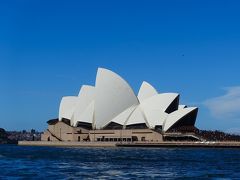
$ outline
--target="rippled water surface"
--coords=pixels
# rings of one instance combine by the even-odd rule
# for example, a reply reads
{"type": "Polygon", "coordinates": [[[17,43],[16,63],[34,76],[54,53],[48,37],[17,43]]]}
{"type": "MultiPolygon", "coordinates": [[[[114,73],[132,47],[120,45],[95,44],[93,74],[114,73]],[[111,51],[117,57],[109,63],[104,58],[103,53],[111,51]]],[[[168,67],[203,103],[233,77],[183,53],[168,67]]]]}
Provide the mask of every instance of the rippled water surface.
{"type": "Polygon", "coordinates": [[[45,147],[24,147],[12,145],[0,145],[0,179],[56,179],[136,179],[140,178],[145,179],[172,179],[176,178],[189,179],[195,178],[226,179],[240,179],[240,149],[182,149],[178,148],[174,149],[162,148],[151,149],[143,148],[67,148],[45,147]]]}

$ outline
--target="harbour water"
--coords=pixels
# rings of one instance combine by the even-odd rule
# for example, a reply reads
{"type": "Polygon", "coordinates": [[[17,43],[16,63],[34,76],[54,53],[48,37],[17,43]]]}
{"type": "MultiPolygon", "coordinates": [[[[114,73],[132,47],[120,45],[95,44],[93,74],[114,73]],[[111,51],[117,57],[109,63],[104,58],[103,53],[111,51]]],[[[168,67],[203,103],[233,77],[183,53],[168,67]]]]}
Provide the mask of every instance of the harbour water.
{"type": "Polygon", "coordinates": [[[0,179],[88,179],[170,179],[191,179],[195,178],[204,179],[240,179],[240,149],[227,149],[183,148],[96,148],[74,148],[52,147],[35,147],[11,145],[0,145],[0,179]]]}

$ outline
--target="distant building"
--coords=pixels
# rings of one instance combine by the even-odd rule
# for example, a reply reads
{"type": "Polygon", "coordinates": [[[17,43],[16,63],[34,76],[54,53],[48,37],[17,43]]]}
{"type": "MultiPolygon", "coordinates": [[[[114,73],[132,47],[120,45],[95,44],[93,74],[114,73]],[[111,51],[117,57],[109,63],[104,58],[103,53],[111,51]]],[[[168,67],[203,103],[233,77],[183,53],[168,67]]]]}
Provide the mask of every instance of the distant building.
{"type": "Polygon", "coordinates": [[[166,138],[183,139],[189,139],[196,140],[197,138],[191,132],[194,128],[198,110],[198,107],[189,107],[179,104],[179,99],[180,95],[177,93],[158,93],[156,89],[151,85],[144,81],[141,86],[137,96],[127,82],[117,74],[107,69],[99,68],[97,74],[95,86],[83,85],[81,88],[78,96],[71,96],[63,97],[60,104],[58,119],[48,120],[49,127],[41,137],[41,141],[128,141],[161,141],[166,138]],[[183,129],[185,133],[182,133],[183,129]]]}

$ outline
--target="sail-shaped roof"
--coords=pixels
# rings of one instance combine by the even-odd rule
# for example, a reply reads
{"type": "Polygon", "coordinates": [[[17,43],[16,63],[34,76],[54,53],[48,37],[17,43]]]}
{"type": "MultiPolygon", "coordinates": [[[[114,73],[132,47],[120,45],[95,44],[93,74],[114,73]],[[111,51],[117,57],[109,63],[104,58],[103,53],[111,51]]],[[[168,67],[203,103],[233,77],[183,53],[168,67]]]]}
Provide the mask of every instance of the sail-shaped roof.
{"type": "Polygon", "coordinates": [[[125,124],[126,126],[130,125],[139,124],[147,124],[148,127],[147,121],[145,115],[140,106],[138,106],[132,113],[130,117],[128,119],[125,124]]]}
{"type": "Polygon", "coordinates": [[[65,96],[67,97],[63,97],[60,104],[59,113],[59,120],[61,120],[63,118],[71,120],[72,117],[78,102],[79,102],[79,98],[74,96],[65,96]]]}
{"type": "Polygon", "coordinates": [[[78,100],[73,116],[71,120],[72,120],[72,124],[76,125],[78,121],[82,120],[82,115],[83,113],[90,104],[91,103],[94,101],[95,97],[95,87],[87,85],[83,85],[81,88],[81,89],[78,96],[78,100]]]}
{"type": "Polygon", "coordinates": [[[179,97],[179,94],[175,93],[161,93],[163,94],[158,94],[149,98],[142,102],[141,103],[141,107],[142,105],[143,109],[159,109],[163,111],[166,111],[175,99],[179,97]]]}
{"type": "Polygon", "coordinates": [[[145,127],[143,126],[136,126],[134,125],[144,124],[149,128],[153,129],[157,126],[163,126],[163,131],[167,131],[177,125],[194,125],[197,113],[197,108],[189,108],[185,105],[179,105],[179,93],[164,93],[158,94],[157,90],[150,84],[144,81],[142,84],[137,97],[127,82],[121,77],[115,73],[107,69],[99,68],[97,74],[95,86],[84,85],[82,86],[78,96],[71,96],[63,97],[60,104],[59,113],[59,120],[65,118],[71,120],[71,125],[76,126],[79,122],[92,124],[92,127],[98,129],[104,128],[118,127],[128,128],[145,127]]]}
{"type": "Polygon", "coordinates": [[[141,102],[147,99],[148,98],[149,98],[158,94],[157,90],[150,84],[148,82],[144,81],[143,82],[138,93],[138,98],[140,102],[141,102]]]}
{"type": "Polygon", "coordinates": [[[196,118],[196,114],[198,109],[197,107],[193,107],[189,108],[186,108],[175,111],[172,113],[168,115],[168,117],[164,123],[163,130],[164,131],[168,131],[172,126],[181,121],[182,120],[187,122],[184,123],[183,121],[183,124],[192,125],[196,124],[195,123],[196,118]],[[187,115],[191,115],[192,112],[193,116],[189,118],[185,119],[183,118],[187,116],[187,115]]]}
{"type": "Polygon", "coordinates": [[[136,108],[138,106],[134,105],[132,106],[127,109],[111,120],[111,122],[113,122],[117,123],[121,125],[124,125],[125,123],[129,118],[133,112],[136,108]]]}
{"type": "Polygon", "coordinates": [[[109,70],[101,68],[99,68],[97,73],[96,84],[96,89],[95,110],[95,114],[96,128],[101,128],[105,126],[107,124],[115,117],[122,112],[133,105],[138,104],[139,104],[139,102],[136,96],[133,91],[129,85],[125,80],[115,73],[109,70]]]}

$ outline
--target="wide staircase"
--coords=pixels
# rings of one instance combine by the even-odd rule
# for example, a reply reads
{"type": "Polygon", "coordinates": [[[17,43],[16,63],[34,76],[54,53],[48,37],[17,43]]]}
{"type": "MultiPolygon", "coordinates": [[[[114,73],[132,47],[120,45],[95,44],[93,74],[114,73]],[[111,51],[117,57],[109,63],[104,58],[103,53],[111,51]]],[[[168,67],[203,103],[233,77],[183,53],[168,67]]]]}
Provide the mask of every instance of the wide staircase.
{"type": "Polygon", "coordinates": [[[61,138],[57,136],[48,129],[46,130],[55,138],[60,141],[63,141],[61,138]]]}

